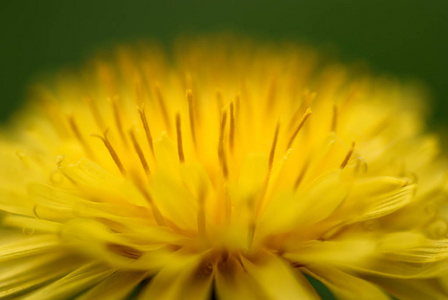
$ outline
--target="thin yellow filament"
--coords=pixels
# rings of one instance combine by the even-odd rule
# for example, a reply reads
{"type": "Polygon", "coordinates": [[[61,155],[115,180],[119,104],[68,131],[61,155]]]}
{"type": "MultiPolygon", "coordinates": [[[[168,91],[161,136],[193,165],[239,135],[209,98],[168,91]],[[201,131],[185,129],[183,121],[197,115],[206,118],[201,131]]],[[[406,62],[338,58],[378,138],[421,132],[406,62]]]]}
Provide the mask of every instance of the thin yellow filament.
{"type": "Polygon", "coordinates": [[[181,120],[180,115],[178,112],[176,115],[176,128],[177,140],[177,144],[179,160],[182,163],[186,162],[185,161],[184,153],[183,148],[182,136],[181,127],[181,120]]]}
{"type": "Polygon", "coordinates": [[[96,137],[103,141],[104,144],[111,156],[114,162],[118,168],[122,175],[126,175],[126,172],[124,167],[116,152],[110,142],[107,136],[109,129],[106,129],[106,130],[102,136],[94,134],[91,136],[96,137]]]}
{"type": "Polygon", "coordinates": [[[189,113],[190,125],[190,129],[192,137],[193,142],[195,147],[197,147],[196,134],[196,130],[195,125],[196,127],[195,120],[195,104],[193,100],[193,95],[191,90],[187,90],[186,92],[186,96],[188,104],[189,113]]]}
{"type": "Polygon", "coordinates": [[[135,134],[133,130],[130,130],[129,133],[133,145],[136,152],[138,156],[142,166],[147,176],[151,174],[150,169],[144,154],[136,138],[135,134]]]}
{"type": "Polygon", "coordinates": [[[288,149],[291,147],[297,135],[301,129],[304,125],[306,121],[312,113],[311,109],[309,108],[308,108],[302,118],[294,132],[291,136],[288,143],[287,148],[288,149]]]}
{"type": "Polygon", "coordinates": [[[268,167],[269,173],[272,169],[275,156],[276,147],[278,140],[279,131],[280,127],[280,122],[277,124],[275,132],[273,141],[271,147],[269,158],[268,167]]]}
{"type": "Polygon", "coordinates": [[[331,130],[332,132],[336,132],[338,120],[338,109],[335,103],[333,106],[333,114],[331,126],[331,130]]]}
{"type": "Polygon", "coordinates": [[[227,119],[227,113],[225,110],[222,115],[221,121],[220,132],[219,140],[218,153],[222,171],[225,178],[226,180],[228,177],[228,168],[226,156],[225,151],[224,142],[225,130],[227,119]]]}
{"type": "Polygon", "coordinates": [[[235,113],[234,102],[231,102],[230,105],[230,124],[229,135],[229,139],[230,151],[233,152],[235,141],[235,113]]]}
{"type": "Polygon", "coordinates": [[[344,159],[340,166],[341,169],[344,169],[348,163],[354,151],[355,143],[356,142],[352,142],[351,146],[344,159]]]}

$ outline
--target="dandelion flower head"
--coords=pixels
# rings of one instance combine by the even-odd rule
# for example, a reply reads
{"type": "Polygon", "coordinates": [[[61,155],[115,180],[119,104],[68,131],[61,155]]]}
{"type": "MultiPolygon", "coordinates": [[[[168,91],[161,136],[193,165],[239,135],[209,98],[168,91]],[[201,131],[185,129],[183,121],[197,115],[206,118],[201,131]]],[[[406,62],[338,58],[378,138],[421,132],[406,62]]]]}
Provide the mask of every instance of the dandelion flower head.
{"type": "Polygon", "coordinates": [[[0,208],[1,212],[0,277],[0,297],[32,299],[125,299],[130,296],[145,299],[317,299],[318,295],[309,282],[309,278],[318,279],[339,299],[389,299],[389,295],[402,299],[444,299],[448,298],[445,271],[448,254],[445,164],[439,156],[437,137],[423,133],[421,94],[410,85],[380,78],[330,62],[306,47],[257,45],[247,40],[229,39],[183,41],[169,54],[155,46],[120,47],[108,55],[100,55],[80,71],[61,74],[49,83],[34,87],[28,106],[2,134],[0,142],[0,208]]]}

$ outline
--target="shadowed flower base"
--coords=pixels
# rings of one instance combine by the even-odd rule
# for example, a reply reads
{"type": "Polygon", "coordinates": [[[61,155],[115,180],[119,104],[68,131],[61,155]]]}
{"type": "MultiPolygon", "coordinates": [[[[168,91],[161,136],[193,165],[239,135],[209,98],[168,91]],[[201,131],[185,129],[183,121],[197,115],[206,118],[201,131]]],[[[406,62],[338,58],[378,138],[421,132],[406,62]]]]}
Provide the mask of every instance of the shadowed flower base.
{"type": "Polygon", "coordinates": [[[16,118],[17,124],[3,134],[0,144],[0,207],[1,211],[0,297],[32,299],[125,299],[131,295],[139,299],[209,299],[213,293],[218,299],[319,299],[318,295],[305,277],[318,279],[339,299],[389,299],[389,294],[400,299],[446,299],[448,294],[447,277],[448,240],[446,163],[439,157],[437,138],[421,133],[420,94],[413,87],[363,73],[326,61],[310,49],[286,45],[277,47],[257,45],[245,40],[225,38],[181,42],[169,58],[157,47],[120,48],[110,57],[97,57],[81,72],[63,74],[44,87],[35,87],[29,107],[16,118]]]}

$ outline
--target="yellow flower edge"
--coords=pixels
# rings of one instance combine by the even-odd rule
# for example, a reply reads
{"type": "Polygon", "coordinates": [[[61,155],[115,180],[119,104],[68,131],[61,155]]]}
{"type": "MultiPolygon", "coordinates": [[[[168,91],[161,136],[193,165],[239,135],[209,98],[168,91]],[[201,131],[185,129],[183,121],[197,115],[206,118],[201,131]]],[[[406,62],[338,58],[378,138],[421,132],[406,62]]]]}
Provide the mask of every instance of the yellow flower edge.
{"type": "Polygon", "coordinates": [[[62,74],[49,83],[34,88],[28,106],[2,135],[0,143],[0,207],[1,211],[0,276],[0,298],[47,299],[125,299],[131,295],[140,299],[207,299],[213,296],[222,299],[319,299],[318,295],[303,274],[319,279],[339,299],[389,299],[389,295],[402,299],[448,299],[447,271],[448,243],[446,163],[440,156],[437,137],[423,133],[422,98],[414,87],[390,79],[380,78],[328,61],[311,49],[292,45],[267,45],[236,38],[214,38],[181,41],[171,55],[157,46],[122,47],[94,59],[81,71],[62,74]]]}

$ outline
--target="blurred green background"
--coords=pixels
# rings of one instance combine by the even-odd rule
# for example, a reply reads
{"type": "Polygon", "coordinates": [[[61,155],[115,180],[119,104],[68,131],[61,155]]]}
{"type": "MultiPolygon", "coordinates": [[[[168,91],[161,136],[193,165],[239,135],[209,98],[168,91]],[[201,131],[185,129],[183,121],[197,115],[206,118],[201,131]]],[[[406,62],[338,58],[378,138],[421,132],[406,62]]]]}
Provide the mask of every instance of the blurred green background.
{"type": "Polygon", "coordinates": [[[184,33],[204,33],[230,31],[269,40],[295,40],[330,49],[344,60],[350,61],[362,59],[368,63],[373,70],[395,75],[404,78],[418,78],[426,84],[432,93],[433,116],[429,122],[433,125],[446,127],[448,123],[448,71],[448,0],[357,0],[253,1],[104,1],[84,0],[68,1],[0,0],[0,120],[5,120],[10,113],[19,107],[26,95],[26,88],[35,76],[43,72],[55,71],[64,66],[79,64],[96,49],[115,43],[145,38],[157,40],[166,43],[184,33]]]}

